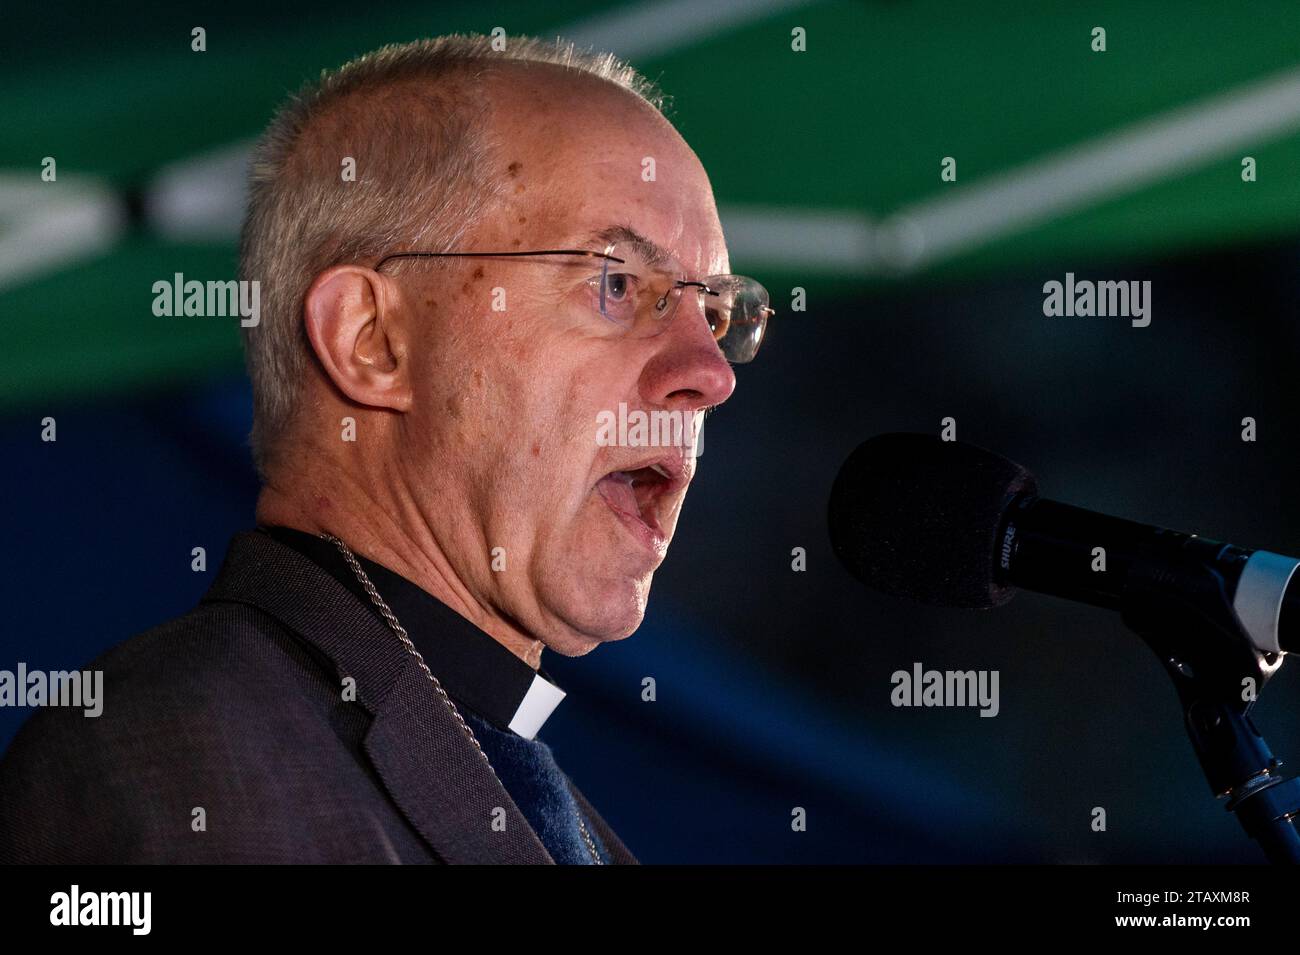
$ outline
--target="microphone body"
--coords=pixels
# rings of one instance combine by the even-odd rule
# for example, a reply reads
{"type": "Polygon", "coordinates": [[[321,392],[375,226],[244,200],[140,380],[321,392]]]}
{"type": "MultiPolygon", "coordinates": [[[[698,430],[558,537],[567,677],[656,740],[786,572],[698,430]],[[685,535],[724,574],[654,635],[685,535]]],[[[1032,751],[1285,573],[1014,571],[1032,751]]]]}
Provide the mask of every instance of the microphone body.
{"type": "Polygon", "coordinates": [[[1275,654],[1300,648],[1300,583],[1293,575],[1300,562],[1285,556],[1117,518],[1043,498],[1023,496],[1006,511],[995,573],[1006,584],[1108,609],[1123,610],[1126,598],[1139,586],[1148,591],[1191,594],[1204,584],[1207,570],[1232,606],[1252,642],[1262,652],[1275,654]]]}
{"type": "Polygon", "coordinates": [[[1123,519],[1039,497],[1035,477],[1021,466],[984,449],[923,435],[889,434],[866,441],[845,461],[831,495],[830,523],[833,548],[851,572],[873,588],[930,604],[982,608],[1004,603],[1021,588],[1122,612],[1134,594],[1161,594],[1176,600],[1227,603],[1259,652],[1275,655],[1300,648],[1300,560],[1123,519]]]}

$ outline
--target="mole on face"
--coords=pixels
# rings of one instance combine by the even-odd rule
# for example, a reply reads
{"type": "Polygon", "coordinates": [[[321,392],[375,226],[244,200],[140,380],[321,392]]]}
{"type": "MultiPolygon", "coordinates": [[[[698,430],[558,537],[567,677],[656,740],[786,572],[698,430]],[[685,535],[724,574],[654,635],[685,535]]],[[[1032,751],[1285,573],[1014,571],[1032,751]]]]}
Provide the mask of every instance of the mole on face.
{"type": "Polygon", "coordinates": [[[511,178],[517,178],[522,165],[519,161],[513,161],[506,167],[511,178]]]}
{"type": "Polygon", "coordinates": [[[482,266],[477,266],[471,275],[469,281],[462,283],[461,290],[462,294],[466,295],[470,295],[472,285],[483,278],[484,271],[482,266]]]}

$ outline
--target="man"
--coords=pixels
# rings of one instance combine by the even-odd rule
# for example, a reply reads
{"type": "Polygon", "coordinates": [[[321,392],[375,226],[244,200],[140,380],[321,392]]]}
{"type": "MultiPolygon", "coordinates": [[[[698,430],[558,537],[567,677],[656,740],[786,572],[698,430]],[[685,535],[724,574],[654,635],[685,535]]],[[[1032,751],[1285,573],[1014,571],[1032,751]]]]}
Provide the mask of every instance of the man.
{"type": "Polygon", "coordinates": [[[709,182],[697,158],[661,113],[646,81],[614,59],[531,40],[449,37],[380,50],[325,76],[281,109],[255,151],[241,252],[241,278],[262,283],[262,321],[244,333],[255,404],[253,451],[263,482],[255,530],[236,536],[212,588],[194,611],[121,645],[92,666],[104,670],[104,714],[96,720],[47,709],[28,722],[0,768],[0,861],[427,862],[627,863],[635,859],[534,736],[563,695],[540,666],[544,648],[572,657],[631,634],[643,620],[652,574],[665,555],[695,463],[691,428],[655,446],[598,428],[612,413],[675,416],[690,423],[733,392],[732,363],[752,359],[771,311],[758,283],[728,274],[727,254],[709,182]]]}

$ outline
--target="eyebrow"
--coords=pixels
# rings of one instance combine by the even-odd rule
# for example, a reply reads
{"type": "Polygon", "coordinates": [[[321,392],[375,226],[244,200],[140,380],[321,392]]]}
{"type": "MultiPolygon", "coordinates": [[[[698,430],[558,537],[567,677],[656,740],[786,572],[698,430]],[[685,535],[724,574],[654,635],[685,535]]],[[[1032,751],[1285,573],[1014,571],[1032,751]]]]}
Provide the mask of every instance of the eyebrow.
{"type": "Polygon", "coordinates": [[[600,244],[602,249],[614,244],[629,245],[643,258],[647,265],[655,267],[671,262],[675,262],[674,256],[661,246],[626,225],[614,225],[590,234],[585,241],[588,244],[600,244]]]}

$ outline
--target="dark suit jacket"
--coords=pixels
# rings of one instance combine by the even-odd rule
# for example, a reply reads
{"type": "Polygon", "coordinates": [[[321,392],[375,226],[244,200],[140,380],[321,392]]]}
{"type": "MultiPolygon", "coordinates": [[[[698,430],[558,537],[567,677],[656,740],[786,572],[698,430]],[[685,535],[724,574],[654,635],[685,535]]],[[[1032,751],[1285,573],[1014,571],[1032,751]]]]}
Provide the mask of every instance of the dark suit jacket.
{"type": "MultiPolygon", "coordinates": [[[[315,563],[258,531],[236,535],[214,584],[194,611],[118,645],[88,667],[103,670],[103,715],[91,719],[75,708],[42,708],[23,726],[0,765],[0,862],[106,863],[113,862],[319,862],[553,863],[542,843],[410,654],[373,611],[315,563]],[[356,702],[343,701],[343,678],[355,678],[356,702]],[[493,807],[505,809],[505,831],[492,830],[493,807]]],[[[636,863],[633,856],[570,781],[574,796],[617,863],[636,863]]]]}

